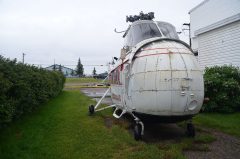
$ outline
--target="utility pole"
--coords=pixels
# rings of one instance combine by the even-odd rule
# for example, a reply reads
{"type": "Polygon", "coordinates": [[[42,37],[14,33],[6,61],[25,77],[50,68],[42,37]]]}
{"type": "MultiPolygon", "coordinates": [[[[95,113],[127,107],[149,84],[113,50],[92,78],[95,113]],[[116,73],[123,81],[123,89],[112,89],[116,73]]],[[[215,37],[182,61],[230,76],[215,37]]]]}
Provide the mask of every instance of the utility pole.
{"type": "Polygon", "coordinates": [[[191,48],[191,36],[190,27],[190,23],[185,23],[182,25],[188,26],[188,29],[181,29],[184,30],[188,30],[189,32],[189,44],[191,48]]]}
{"type": "Polygon", "coordinates": [[[54,61],[53,70],[56,71],[55,58],[54,61]]]}
{"type": "Polygon", "coordinates": [[[22,53],[22,58],[23,56],[22,61],[24,65],[24,58],[26,54],[24,53],[22,53]]]}

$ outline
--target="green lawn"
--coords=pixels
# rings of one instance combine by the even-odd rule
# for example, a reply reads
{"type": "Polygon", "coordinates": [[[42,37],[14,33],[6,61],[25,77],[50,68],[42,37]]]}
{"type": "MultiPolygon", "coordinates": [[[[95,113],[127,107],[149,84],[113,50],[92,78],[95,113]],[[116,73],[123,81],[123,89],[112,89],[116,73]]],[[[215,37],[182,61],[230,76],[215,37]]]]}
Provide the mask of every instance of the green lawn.
{"type": "Polygon", "coordinates": [[[162,149],[158,144],[148,144],[141,142],[136,142],[133,138],[129,131],[117,124],[114,124],[110,129],[105,126],[103,117],[110,116],[110,110],[93,116],[88,116],[88,105],[92,103],[91,99],[85,96],[78,91],[63,91],[59,96],[44,105],[36,112],[30,115],[28,115],[13,123],[8,127],[0,131],[0,158],[3,159],[7,158],[12,159],[17,159],[21,158],[25,159],[40,158],[54,158],[58,159],[65,158],[116,158],[144,158],[164,158],[164,156],[183,158],[180,144],[175,144],[171,145],[167,148],[162,149]]]}
{"type": "Polygon", "coordinates": [[[80,83],[78,84],[85,83],[100,82],[102,81],[102,79],[88,78],[66,78],[66,83],[80,83]]]}
{"type": "Polygon", "coordinates": [[[194,118],[194,123],[196,123],[196,124],[204,127],[213,128],[229,134],[234,135],[240,137],[240,113],[229,114],[207,113],[203,113],[198,115],[194,118]]]}
{"type": "Polygon", "coordinates": [[[100,88],[100,87],[104,88],[107,88],[107,86],[98,86],[94,85],[97,84],[102,83],[103,80],[102,79],[88,78],[66,78],[65,89],[66,90],[78,90],[82,88],[97,88],[95,87],[100,88]]]}
{"type": "MultiPolygon", "coordinates": [[[[9,126],[0,131],[0,159],[40,159],[45,158],[56,159],[103,158],[110,158],[119,159],[124,158],[147,159],[158,159],[165,158],[169,159],[180,158],[185,158],[183,155],[183,150],[205,151],[209,150],[207,144],[215,140],[215,138],[209,134],[203,134],[198,132],[195,139],[184,137],[179,141],[174,141],[151,143],[138,142],[134,140],[132,135],[124,125],[117,122],[113,124],[113,126],[109,128],[105,126],[104,118],[108,117],[112,119],[111,110],[97,113],[95,116],[88,116],[88,106],[94,102],[91,99],[80,93],[80,91],[63,91],[60,95],[46,104],[41,106],[35,113],[27,115],[19,120],[14,122],[9,126]]],[[[195,122],[203,122],[202,119],[206,119],[204,115],[200,115],[199,117],[196,117],[195,122]]]]}

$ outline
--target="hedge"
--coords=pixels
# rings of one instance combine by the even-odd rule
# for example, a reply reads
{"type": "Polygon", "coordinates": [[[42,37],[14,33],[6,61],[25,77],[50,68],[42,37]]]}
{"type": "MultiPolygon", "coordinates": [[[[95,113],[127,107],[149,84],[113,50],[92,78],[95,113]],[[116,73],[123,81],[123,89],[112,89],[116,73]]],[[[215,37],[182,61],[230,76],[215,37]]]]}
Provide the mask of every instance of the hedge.
{"type": "Polygon", "coordinates": [[[235,112],[240,110],[240,71],[238,67],[230,66],[225,66],[215,66],[210,68],[206,68],[205,71],[204,77],[205,87],[205,97],[207,97],[211,100],[202,106],[205,112],[215,112],[228,113],[235,112]]]}
{"type": "Polygon", "coordinates": [[[0,128],[10,122],[14,119],[19,117],[24,114],[34,111],[40,104],[46,102],[51,98],[57,96],[62,90],[64,85],[65,79],[62,73],[55,71],[50,71],[40,68],[33,66],[20,63],[17,63],[16,59],[14,60],[6,59],[0,55],[0,128]]]}

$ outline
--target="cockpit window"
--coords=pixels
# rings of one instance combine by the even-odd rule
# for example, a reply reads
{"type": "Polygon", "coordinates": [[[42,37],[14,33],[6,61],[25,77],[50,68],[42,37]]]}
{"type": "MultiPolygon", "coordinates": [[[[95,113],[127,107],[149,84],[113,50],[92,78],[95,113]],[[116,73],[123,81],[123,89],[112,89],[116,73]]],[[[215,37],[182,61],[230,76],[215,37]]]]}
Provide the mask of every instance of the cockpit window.
{"type": "Polygon", "coordinates": [[[132,33],[133,41],[133,45],[135,45],[140,42],[146,39],[152,38],[155,37],[161,37],[161,34],[155,23],[139,23],[141,24],[137,24],[133,26],[132,27],[132,33]]]}
{"type": "Polygon", "coordinates": [[[132,47],[133,46],[133,42],[132,33],[131,29],[129,29],[125,37],[125,39],[124,44],[125,42],[124,46],[132,47]]]}
{"type": "Polygon", "coordinates": [[[136,24],[130,27],[130,29],[129,29],[124,37],[125,37],[125,42],[124,46],[132,47],[138,43],[146,39],[152,38],[155,37],[160,37],[162,36],[156,24],[154,23],[138,23],[140,24],[136,24]]]}
{"type": "Polygon", "coordinates": [[[163,33],[164,37],[174,39],[179,39],[179,38],[174,26],[169,23],[165,22],[161,22],[159,21],[155,23],[151,22],[145,22],[136,24],[131,26],[126,33],[126,35],[124,35],[125,41],[124,47],[130,48],[134,46],[138,43],[142,41],[150,38],[159,37],[163,37],[162,35],[163,33]],[[161,33],[160,31],[161,29],[161,33]]]}
{"type": "Polygon", "coordinates": [[[165,37],[175,39],[179,39],[179,38],[174,26],[168,23],[164,22],[157,22],[158,26],[165,37]]]}

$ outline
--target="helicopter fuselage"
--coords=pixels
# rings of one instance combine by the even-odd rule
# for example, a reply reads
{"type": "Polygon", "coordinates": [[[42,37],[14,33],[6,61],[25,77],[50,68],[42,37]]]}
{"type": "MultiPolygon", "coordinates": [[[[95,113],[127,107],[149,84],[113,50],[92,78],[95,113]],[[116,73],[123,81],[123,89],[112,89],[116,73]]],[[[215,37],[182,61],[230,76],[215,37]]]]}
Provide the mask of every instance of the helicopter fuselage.
{"type": "Polygon", "coordinates": [[[203,103],[204,93],[203,74],[191,49],[183,41],[165,38],[150,38],[139,43],[128,52],[125,58],[119,59],[110,72],[109,78],[111,85],[111,96],[112,100],[116,105],[116,107],[128,113],[132,113],[139,117],[142,121],[175,122],[185,120],[191,117],[199,112],[203,103]]]}
{"type": "Polygon", "coordinates": [[[95,106],[89,106],[89,111],[90,115],[96,112],[115,107],[113,114],[114,117],[118,118],[127,113],[131,115],[136,123],[134,127],[134,136],[136,140],[141,139],[144,134],[144,122],[150,122],[169,123],[187,120],[187,132],[188,136],[195,137],[195,128],[190,119],[199,112],[202,106],[204,97],[204,88],[203,73],[192,50],[189,45],[179,39],[174,26],[167,22],[153,21],[154,15],[152,12],[145,14],[141,12],[139,16],[133,16],[127,17],[127,21],[133,22],[125,32],[123,36],[125,40],[124,46],[121,50],[120,58],[116,62],[116,64],[110,65],[110,69],[108,77],[111,86],[105,93],[95,106]],[[114,104],[103,108],[98,108],[103,99],[110,90],[111,94],[111,97],[114,104]]]}

